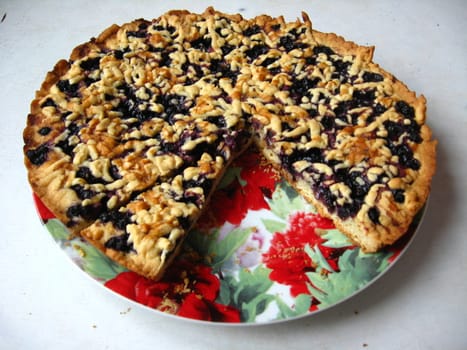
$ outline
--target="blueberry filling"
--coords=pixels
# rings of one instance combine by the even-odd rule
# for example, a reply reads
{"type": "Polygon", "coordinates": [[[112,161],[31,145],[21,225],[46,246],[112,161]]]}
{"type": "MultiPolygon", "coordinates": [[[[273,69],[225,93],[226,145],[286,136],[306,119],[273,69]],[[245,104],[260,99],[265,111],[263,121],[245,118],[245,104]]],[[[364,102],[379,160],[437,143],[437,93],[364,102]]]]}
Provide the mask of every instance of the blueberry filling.
{"type": "Polygon", "coordinates": [[[335,79],[339,79],[342,83],[347,83],[349,79],[349,75],[348,70],[351,65],[351,62],[345,62],[341,60],[335,60],[334,62],[333,60],[333,65],[335,68],[334,72],[332,73],[331,78],[335,79]]]}
{"type": "Polygon", "coordinates": [[[335,54],[333,50],[330,48],[326,46],[320,45],[313,47],[313,52],[315,55],[319,55],[321,53],[326,54],[324,55],[330,56],[335,54]]]}
{"type": "Polygon", "coordinates": [[[145,38],[147,35],[147,30],[148,24],[143,22],[139,24],[138,29],[137,31],[128,31],[127,33],[127,37],[145,38]]]}
{"type": "Polygon", "coordinates": [[[389,147],[393,155],[395,155],[399,157],[399,162],[402,167],[406,168],[410,168],[414,170],[419,170],[421,165],[419,161],[414,156],[412,151],[408,145],[404,143],[399,145],[394,145],[392,142],[389,146],[389,147]]]}
{"type": "Polygon", "coordinates": [[[384,80],[384,77],[380,74],[372,72],[364,72],[362,76],[363,81],[366,82],[380,82],[384,80]]]}
{"type": "Polygon", "coordinates": [[[367,123],[370,123],[374,121],[378,116],[382,114],[387,110],[385,106],[379,103],[377,103],[373,108],[373,109],[370,115],[367,119],[367,123]]]}
{"type": "Polygon", "coordinates": [[[176,28],[172,26],[168,25],[170,26],[165,27],[161,25],[153,25],[153,29],[156,31],[167,31],[171,34],[173,34],[175,32],[176,28]]]}
{"type": "Polygon", "coordinates": [[[404,203],[405,199],[404,190],[400,189],[394,189],[396,190],[392,190],[392,193],[395,201],[399,203],[404,203]]]}
{"type": "Polygon", "coordinates": [[[87,183],[91,184],[92,183],[106,183],[106,181],[101,178],[96,177],[93,175],[91,171],[88,167],[82,166],[83,167],[79,167],[76,173],[76,177],[84,179],[87,183]]]}
{"type": "Polygon", "coordinates": [[[294,36],[290,35],[286,35],[286,36],[281,37],[279,41],[280,45],[288,52],[294,49],[300,49],[308,47],[308,45],[304,43],[298,42],[296,42],[296,38],[294,36]]]}
{"type": "Polygon", "coordinates": [[[371,207],[368,211],[368,216],[373,223],[376,224],[380,224],[379,218],[380,216],[380,212],[378,208],[376,207],[371,207]]]}
{"type": "Polygon", "coordinates": [[[122,177],[119,172],[118,167],[114,165],[111,165],[109,169],[109,173],[112,178],[116,180],[119,179],[123,178],[122,177]]]}
{"type": "Polygon", "coordinates": [[[220,78],[228,78],[232,80],[232,85],[235,85],[238,76],[238,72],[234,71],[231,70],[230,67],[229,63],[216,59],[212,59],[210,63],[210,71],[215,74],[220,78]]]}
{"type": "Polygon", "coordinates": [[[332,212],[334,211],[335,207],[335,202],[336,198],[332,193],[329,188],[322,186],[317,186],[314,191],[317,198],[319,200],[324,203],[327,208],[332,212]]]}
{"type": "Polygon", "coordinates": [[[207,37],[201,37],[192,41],[191,40],[191,44],[192,48],[202,51],[208,51],[211,47],[211,38],[207,37]]]}
{"type": "Polygon", "coordinates": [[[303,160],[308,161],[312,163],[322,163],[324,159],[322,149],[314,147],[313,148],[301,150],[295,150],[289,155],[283,154],[280,156],[281,162],[290,172],[296,173],[293,167],[293,164],[298,161],[303,160]]]}
{"type": "Polygon", "coordinates": [[[159,66],[162,67],[170,67],[172,60],[169,55],[170,55],[171,52],[167,51],[165,51],[161,53],[161,58],[159,61],[159,66]]]}
{"type": "Polygon", "coordinates": [[[70,84],[69,80],[59,80],[56,85],[59,90],[64,93],[69,97],[77,97],[79,94],[79,87],[78,83],[70,84]]]}
{"type": "Polygon", "coordinates": [[[323,127],[325,131],[330,131],[335,128],[336,125],[335,124],[334,118],[333,118],[329,116],[323,116],[320,122],[323,127]]]}
{"type": "Polygon", "coordinates": [[[75,147],[74,145],[69,145],[68,138],[57,142],[56,146],[62,150],[63,152],[64,153],[69,156],[73,156],[73,151],[75,147]]]}
{"type": "Polygon", "coordinates": [[[269,57],[265,59],[264,59],[262,63],[261,62],[261,66],[266,67],[275,62],[278,60],[278,57],[269,57]]]}
{"type": "Polygon", "coordinates": [[[261,44],[258,44],[249,49],[245,51],[245,55],[252,61],[259,57],[260,56],[267,53],[269,51],[269,47],[265,45],[261,44]]]}
{"type": "Polygon", "coordinates": [[[183,182],[183,187],[187,189],[185,195],[185,196],[190,194],[187,194],[190,192],[189,189],[194,188],[198,188],[196,187],[202,188],[204,195],[206,196],[210,193],[213,183],[213,181],[204,177],[201,177],[197,180],[187,180],[183,182]]]}
{"type": "Polygon", "coordinates": [[[254,35],[260,32],[261,30],[261,28],[257,25],[253,25],[253,26],[246,29],[242,32],[243,35],[249,37],[254,35]]]}
{"type": "Polygon", "coordinates": [[[225,56],[233,50],[235,49],[235,46],[228,44],[224,44],[221,48],[221,50],[224,56],[225,56]]]}
{"type": "Polygon", "coordinates": [[[86,220],[94,220],[105,210],[105,206],[102,202],[93,205],[83,206],[79,204],[74,205],[68,208],[66,214],[68,218],[72,219],[78,217],[80,217],[86,220]]]}
{"type": "Polygon", "coordinates": [[[208,122],[215,125],[219,128],[225,128],[226,126],[226,122],[224,117],[222,116],[210,116],[205,119],[208,121],[208,122]]]}
{"type": "Polygon", "coordinates": [[[111,249],[125,253],[127,253],[133,250],[133,243],[129,242],[129,235],[128,233],[124,233],[124,234],[117,236],[112,237],[104,243],[105,248],[110,249],[111,249]]]}
{"type": "Polygon", "coordinates": [[[355,107],[370,106],[372,106],[375,99],[375,90],[373,89],[369,89],[367,90],[355,90],[353,94],[353,99],[355,102],[355,107]]]}
{"type": "Polygon", "coordinates": [[[44,144],[43,144],[38,147],[34,149],[29,150],[25,153],[31,163],[38,166],[44,163],[47,159],[48,153],[50,149],[49,149],[48,145],[44,144]]]}
{"type": "Polygon", "coordinates": [[[308,78],[298,79],[294,78],[292,82],[292,84],[289,89],[290,96],[294,99],[296,103],[300,103],[302,97],[308,95],[308,91],[311,89],[316,87],[320,80],[319,78],[308,78]]]}
{"type": "Polygon", "coordinates": [[[337,207],[337,214],[340,218],[344,220],[350,217],[354,217],[358,212],[360,209],[362,203],[359,201],[354,200],[350,203],[345,203],[344,205],[340,206],[337,207]]]}
{"type": "Polygon", "coordinates": [[[406,118],[413,119],[415,118],[415,113],[414,108],[403,101],[397,101],[395,105],[395,108],[398,113],[400,113],[406,117],[406,118]]]}
{"type": "Polygon", "coordinates": [[[193,164],[197,162],[201,158],[204,153],[206,153],[214,157],[214,156],[219,155],[219,146],[217,142],[212,143],[202,142],[195,145],[197,146],[192,149],[187,151],[182,152],[181,157],[189,164],[193,164]]]}
{"type": "Polygon", "coordinates": [[[77,193],[78,198],[82,200],[87,199],[89,199],[96,195],[96,192],[93,191],[88,189],[85,189],[84,186],[78,185],[74,185],[70,187],[75,191],[76,195],[77,193]]]}
{"type": "Polygon", "coordinates": [[[80,68],[87,71],[91,71],[99,69],[100,57],[93,57],[95,58],[90,58],[81,62],[80,64],[80,68]]]}
{"type": "Polygon", "coordinates": [[[52,129],[49,127],[43,127],[39,129],[38,132],[40,135],[44,136],[48,135],[51,131],[52,129]]]}
{"type": "Polygon", "coordinates": [[[106,212],[102,213],[99,218],[103,223],[111,222],[117,229],[124,231],[126,230],[126,226],[131,223],[131,217],[133,215],[129,212],[120,212],[122,211],[112,210],[114,211],[106,212]]]}
{"type": "Polygon", "coordinates": [[[120,60],[123,59],[125,53],[129,52],[130,51],[129,48],[124,48],[126,49],[118,50],[114,50],[113,53],[114,57],[120,60]]]}
{"type": "Polygon", "coordinates": [[[156,101],[158,104],[162,104],[164,111],[162,114],[163,119],[170,123],[169,124],[173,125],[176,121],[174,117],[178,114],[186,115],[191,107],[193,102],[190,100],[186,100],[186,97],[174,94],[170,94],[168,95],[158,95],[156,101]]]}
{"type": "Polygon", "coordinates": [[[56,103],[55,102],[52,98],[51,99],[50,97],[46,99],[40,106],[41,108],[48,107],[57,107],[56,103]]]}

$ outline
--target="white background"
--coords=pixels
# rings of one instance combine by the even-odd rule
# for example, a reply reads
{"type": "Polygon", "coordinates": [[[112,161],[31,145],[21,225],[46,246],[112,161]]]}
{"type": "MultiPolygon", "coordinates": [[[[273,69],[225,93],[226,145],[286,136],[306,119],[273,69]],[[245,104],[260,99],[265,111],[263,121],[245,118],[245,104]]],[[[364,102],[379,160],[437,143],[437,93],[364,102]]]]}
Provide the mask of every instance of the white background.
{"type": "Polygon", "coordinates": [[[76,1],[24,1],[0,0],[0,96],[0,178],[1,190],[0,213],[0,349],[320,349],[467,349],[467,182],[467,1],[373,1],[369,0],[247,1],[76,1]],[[304,9],[309,14],[317,30],[333,31],[361,44],[376,46],[375,61],[407,84],[412,89],[425,95],[428,101],[428,120],[438,141],[438,167],[426,216],[418,235],[406,253],[389,272],[364,291],[346,302],[321,313],[298,320],[275,325],[234,327],[205,325],[164,316],[119,297],[98,285],[69,261],[40,223],[33,205],[22,158],[22,134],[31,101],[42,80],[58,59],[68,57],[72,48],[98,34],[112,23],[122,23],[141,17],[151,19],[170,9],[183,8],[201,12],[209,5],[226,12],[239,12],[248,18],[259,14],[284,15],[287,20],[294,20],[304,9]]]}

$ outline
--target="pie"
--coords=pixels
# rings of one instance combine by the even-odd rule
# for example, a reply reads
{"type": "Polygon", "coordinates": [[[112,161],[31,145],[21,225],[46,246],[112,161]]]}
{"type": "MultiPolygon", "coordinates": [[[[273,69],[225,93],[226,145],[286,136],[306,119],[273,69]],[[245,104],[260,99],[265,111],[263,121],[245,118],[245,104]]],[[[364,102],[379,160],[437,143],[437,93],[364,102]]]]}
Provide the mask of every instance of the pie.
{"type": "Polygon", "coordinates": [[[91,40],[75,48],[67,60],[60,60],[48,74],[32,102],[24,134],[25,163],[32,189],[45,204],[74,234],[82,236],[117,262],[151,279],[158,279],[177,254],[183,240],[207,206],[210,197],[231,161],[254,143],[270,164],[326,217],[366,252],[374,252],[393,243],[405,233],[416,214],[426,202],[435,168],[435,142],[425,121],[426,101],[372,61],[373,48],[360,46],[334,34],[315,31],[307,15],[293,23],[263,15],[249,19],[208,8],[202,15],[183,11],[171,11],[152,21],[141,19],[119,26],[113,25],[91,40]]]}

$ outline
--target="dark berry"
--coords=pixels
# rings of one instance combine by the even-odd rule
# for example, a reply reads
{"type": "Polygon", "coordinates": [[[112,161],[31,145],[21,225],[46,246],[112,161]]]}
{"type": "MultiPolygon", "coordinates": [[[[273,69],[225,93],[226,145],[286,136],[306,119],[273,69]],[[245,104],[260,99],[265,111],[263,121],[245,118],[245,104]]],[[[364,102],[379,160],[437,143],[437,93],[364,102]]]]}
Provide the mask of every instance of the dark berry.
{"type": "Polygon", "coordinates": [[[52,129],[49,127],[43,127],[39,129],[38,132],[40,135],[44,136],[48,135],[51,131],[52,129]]]}
{"type": "Polygon", "coordinates": [[[42,108],[50,106],[53,107],[57,107],[55,101],[50,97],[46,99],[40,106],[42,108]]]}
{"type": "Polygon", "coordinates": [[[344,220],[350,217],[354,217],[358,212],[361,206],[361,203],[360,205],[355,201],[350,202],[352,203],[345,203],[344,205],[340,206],[337,207],[337,214],[340,218],[344,220]]]}
{"type": "Polygon", "coordinates": [[[211,38],[207,37],[201,37],[197,39],[196,39],[191,42],[191,46],[195,49],[203,51],[208,51],[211,47],[211,38]]]}
{"type": "Polygon", "coordinates": [[[81,185],[74,185],[70,187],[75,191],[76,195],[77,193],[78,198],[82,199],[82,200],[91,198],[96,194],[94,191],[87,189],[86,189],[81,185]]]}
{"type": "Polygon", "coordinates": [[[373,108],[372,112],[369,117],[368,115],[367,122],[368,123],[370,123],[374,121],[376,117],[377,117],[382,114],[387,110],[385,106],[379,103],[377,103],[373,108]]]}
{"type": "Polygon", "coordinates": [[[330,56],[334,54],[334,51],[330,48],[326,46],[320,45],[313,47],[313,52],[316,56],[317,55],[321,53],[324,53],[325,55],[330,56]]]}
{"type": "Polygon", "coordinates": [[[183,182],[183,186],[186,190],[188,193],[190,188],[195,188],[199,187],[203,189],[203,193],[204,193],[206,197],[210,192],[213,184],[212,180],[208,179],[204,177],[202,177],[197,180],[191,180],[185,181],[183,182]]]}
{"type": "Polygon", "coordinates": [[[136,31],[128,31],[127,33],[127,37],[145,38],[147,35],[147,33],[146,28],[145,28],[140,29],[136,31]]]}
{"type": "Polygon", "coordinates": [[[112,178],[116,180],[119,179],[123,178],[122,177],[119,172],[118,167],[114,165],[111,165],[109,169],[109,173],[112,178]]]}
{"type": "Polygon", "coordinates": [[[162,67],[169,67],[171,64],[172,60],[169,55],[170,55],[170,52],[165,51],[161,53],[161,58],[159,62],[159,66],[162,67]]]}
{"type": "Polygon", "coordinates": [[[289,170],[293,171],[293,164],[298,161],[303,160],[308,161],[312,163],[323,163],[323,157],[322,150],[318,148],[314,147],[307,150],[295,150],[289,155],[284,154],[280,156],[281,161],[284,166],[289,170]]]}
{"type": "Polygon", "coordinates": [[[128,233],[124,233],[124,234],[117,236],[112,237],[104,243],[105,248],[114,250],[125,253],[131,252],[133,249],[133,243],[129,241],[129,235],[128,233]]]}
{"type": "Polygon", "coordinates": [[[31,163],[38,166],[44,163],[47,159],[48,154],[49,150],[50,150],[48,145],[44,144],[42,144],[42,145],[34,149],[33,149],[26,151],[26,155],[31,163]]]}
{"type": "Polygon", "coordinates": [[[353,94],[353,99],[357,105],[358,107],[367,106],[372,106],[374,102],[375,96],[375,90],[373,89],[370,89],[366,90],[355,90],[353,94]]]}
{"type": "Polygon", "coordinates": [[[258,25],[254,25],[251,27],[249,27],[242,32],[243,35],[249,37],[254,35],[255,34],[259,33],[261,30],[261,29],[258,25]]]}
{"type": "Polygon", "coordinates": [[[88,59],[81,62],[80,64],[80,68],[87,71],[91,71],[99,69],[100,57],[96,57],[92,58],[88,58],[88,59]]]}
{"type": "Polygon", "coordinates": [[[309,78],[297,79],[293,78],[292,84],[289,89],[290,96],[298,103],[300,102],[302,97],[307,95],[309,90],[315,87],[319,81],[319,78],[309,78]]]}
{"type": "Polygon", "coordinates": [[[362,76],[364,82],[380,82],[384,80],[384,77],[380,74],[372,72],[370,72],[366,71],[368,72],[364,72],[362,76]]]}
{"type": "Polygon", "coordinates": [[[295,40],[292,36],[288,35],[287,35],[280,38],[280,44],[287,52],[292,50],[295,46],[295,40]]]}
{"type": "Polygon", "coordinates": [[[105,182],[102,178],[98,178],[93,175],[91,171],[88,167],[82,166],[83,167],[79,167],[76,173],[76,177],[84,179],[87,183],[105,183],[105,182]]]}
{"type": "Polygon", "coordinates": [[[225,44],[221,47],[222,52],[224,56],[231,52],[235,47],[233,45],[225,44]]]}
{"type": "Polygon", "coordinates": [[[77,97],[78,95],[78,90],[79,88],[78,83],[70,84],[69,80],[59,80],[56,85],[60,91],[64,93],[69,97],[77,97]]]}
{"type": "Polygon", "coordinates": [[[261,44],[259,44],[245,51],[246,56],[251,60],[253,60],[264,54],[265,54],[269,51],[269,47],[265,45],[261,44]]]}
{"type": "Polygon", "coordinates": [[[421,165],[419,161],[415,158],[414,159],[413,153],[409,146],[407,144],[403,143],[404,144],[396,145],[390,145],[391,152],[395,155],[399,157],[399,162],[401,166],[406,168],[410,168],[414,170],[418,170],[419,169],[421,165]]]}
{"type": "Polygon", "coordinates": [[[65,139],[58,142],[57,141],[56,147],[60,148],[66,155],[71,156],[73,155],[74,145],[70,145],[67,139],[65,139]]]}
{"type": "Polygon", "coordinates": [[[399,124],[390,120],[388,120],[383,123],[388,135],[388,139],[392,141],[397,141],[399,138],[404,132],[403,126],[399,124]]]}
{"type": "Polygon", "coordinates": [[[405,197],[404,190],[400,189],[395,189],[397,190],[392,190],[392,193],[395,201],[399,203],[404,203],[405,199],[405,197]]]}
{"type": "Polygon", "coordinates": [[[273,63],[277,61],[278,57],[269,57],[262,61],[261,66],[266,67],[273,63]]]}
{"type": "Polygon", "coordinates": [[[379,219],[380,215],[380,212],[378,208],[376,207],[371,207],[368,211],[368,216],[370,219],[374,224],[378,224],[380,223],[379,219]]]}
{"type": "Polygon", "coordinates": [[[398,113],[400,113],[406,117],[406,118],[413,119],[415,116],[414,108],[406,103],[407,102],[400,100],[402,101],[397,101],[395,105],[395,108],[398,113]]]}
{"type": "Polygon", "coordinates": [[[99,219],[104,223],[111,222],[117,229],[125,231],[127,225],[131,223],[131,218],[132,214],[129,212],[123,212],[115,210],[107,212],[105,212],[100,215],[99,219]]]}
{"type": "Polygon", "coordinates": [[[351,62],[346,62],[342,60],[335,60],[333,63],[335,69],[331,77],[334,79],[338,79],[342,82],[347,82],[349,78],[349,74],[348,71],[349,67],[351,64],[351,62]]]}
{"type": "Polygon", "coordinates": [[[93,220],[97,218],[102,211],[103,207],[101,203],[97,203],[99,204],[93,205],[83,206],[79,204],[74,205],[68,208],[66,214],[68,218],[72,219],[77,217],[81,217],[86,220],[93,220]]]}
{"type": "Polygon", "coordinates": [[[328,209],[332,212],[335,208],[335,197],[332,193],[328,187],[321,186],[320,185],[315,192],[317,199],[324,203],[328,209]]]}
{"type": "Polygon", "coordinates": [[[225,128],[226,126],[226,122],[224,117],[222,116],[211,116],[206,118],[206,120],[210,123],[215,125],[219,128],[225,128]]]}
{"type": "Polygon", "coordinates": [[[329,116],[323,116],[320,122],[324,129],[324,130],[328,131],[332,130],[335,126],[335,123],[334,118],[333,118],[329,116]]]}
{"type": "Polygon", "coordinates": [[[235,85],[237,78],[238,74],[239,73],[235,71],[231,71],[230,64],[223,60],[213,59],[212,59],[210,63],[210,70],[211,72],[216,74],[220,78],[228,78],[232,80],[232,85],[235,85]]]}

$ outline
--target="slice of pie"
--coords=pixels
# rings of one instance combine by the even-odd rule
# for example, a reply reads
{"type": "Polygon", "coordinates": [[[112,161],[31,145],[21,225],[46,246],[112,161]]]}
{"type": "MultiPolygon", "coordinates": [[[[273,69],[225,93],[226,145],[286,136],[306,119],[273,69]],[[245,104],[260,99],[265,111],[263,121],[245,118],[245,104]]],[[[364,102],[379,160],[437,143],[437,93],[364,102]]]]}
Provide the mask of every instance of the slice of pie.
{"type": "Polygon", "coordinates": [[[435,142],[425,121],[425,98],[417,96],[393,76],[372,62],[373,48],[359,46],[335,35],[314,30],[307,15],[303,13],[303,21],[287,22],[282,17],[274,18],[264,15],[248,20],[238,15],[229,15],[208,8],[203,14],[196,14],[185,11],[171,11],[152,21],[139,19],[121,26],[112,25],[97,37],[75,48],[68,60],[61,60],[47,76],[33,101],[24,134],[25,163],[33,190],[71,231],[84,237],[114,260],[149,278],[158,279],[176,254],[187,233],[205,209],[211,194],[231,161],[252,142],[294,187],[366,252],[373,252],[394,242],[405,233],[414,216],[426,202],[435,166],[435,142]]]}

